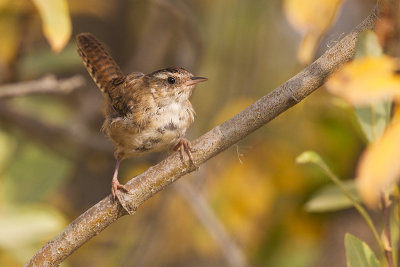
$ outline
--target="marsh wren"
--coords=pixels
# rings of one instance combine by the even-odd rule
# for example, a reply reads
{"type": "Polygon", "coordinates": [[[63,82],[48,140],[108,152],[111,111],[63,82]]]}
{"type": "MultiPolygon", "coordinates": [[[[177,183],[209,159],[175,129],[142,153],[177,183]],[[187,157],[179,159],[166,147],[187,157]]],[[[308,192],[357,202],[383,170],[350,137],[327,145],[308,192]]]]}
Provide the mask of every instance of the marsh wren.
{"type": "Polygon", "coordinates": [[[186,130],[194,120],[194,110],[189,100],[196,83],[207,81],[207,78],[197,77],[182,68],[169,68],[158,70],[149,74],[134,72],[125,76],[120,68],[99,41],[91,33],[83,33],[76,36],[78,52],[87,70],[103,94],[105,101],[105,120],[101,130],[112,140],[115,146],[115,152],[116,164],[111,187],[113,199],[121,202],[119,190],[127,191],[125,187],[118,182],[118,171],[121,160],[128,157],[140,155],[151,152],[158,152],[173,149],[179,149],[183,160],[185,150],[190,160],[194,164],[189,141],[184,138],[186,130]]]}

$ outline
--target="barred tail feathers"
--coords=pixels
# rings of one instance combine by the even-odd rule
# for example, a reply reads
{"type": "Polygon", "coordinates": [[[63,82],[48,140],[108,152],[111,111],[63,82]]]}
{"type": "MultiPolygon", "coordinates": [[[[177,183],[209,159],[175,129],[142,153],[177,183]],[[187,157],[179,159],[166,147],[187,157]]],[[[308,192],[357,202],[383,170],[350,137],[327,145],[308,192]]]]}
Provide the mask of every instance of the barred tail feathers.
{"type": "Polygon", "coordinates": [[[77,35],[76,40],[77,42],[78,52],[87,70],[99,88],[103,93],[109,93],[108,88],[114,83],[120,81],[124,79],[124,75],[119,67],[116,63],[111,56],[103,46],[96,38],[96,37],[89,33],[82,33],[77,35]]]}

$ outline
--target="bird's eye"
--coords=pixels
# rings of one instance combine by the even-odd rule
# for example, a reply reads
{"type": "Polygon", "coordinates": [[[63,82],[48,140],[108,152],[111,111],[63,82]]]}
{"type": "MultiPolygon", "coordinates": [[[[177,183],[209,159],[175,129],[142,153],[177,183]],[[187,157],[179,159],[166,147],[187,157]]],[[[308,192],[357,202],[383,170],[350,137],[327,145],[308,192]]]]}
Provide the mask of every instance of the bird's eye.
{"type": "Polygon", "coordinates": [[[169,84],[174,84],[176,82],[174,78],[172,77],[168,77],[167,80],[169,84]]]}

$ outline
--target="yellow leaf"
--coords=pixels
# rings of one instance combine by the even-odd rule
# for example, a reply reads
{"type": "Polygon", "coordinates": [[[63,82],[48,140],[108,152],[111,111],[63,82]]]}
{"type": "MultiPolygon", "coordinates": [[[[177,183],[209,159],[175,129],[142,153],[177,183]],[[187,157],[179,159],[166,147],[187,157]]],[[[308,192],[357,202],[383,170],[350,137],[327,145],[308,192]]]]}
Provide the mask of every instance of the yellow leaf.
{"type": "Polygon", "coordinates": [[[379,102],[392,100],[394,98],[398,100],[400,99],[400,76],[395,73],[396,67],[396,61],[390,57],[384,56],[379,57],[369,57],[353,61],[345,65],[339,70],[331,76],[326,85],[329,92],[343,98],[351,104],[358,106],[362,106],[371,105],[379,102]]]}
{"type": "Polygon", "coordinates": [[[49,42],[51,46],[53,51],[58,52],[62,50],[67,43],[70,37],[71,33],[71,22],[68,7],[66,0],[32,0],[38,9],[42,20],[44,33],[49,42]]]}
{"type": "Polygon", "coordinates": [[[305,35],[302,40],[300,44],[299,48],[297,52],[297,58],[300,63],[304,65],[308,64],[313,60],[314,56],[316,50],[321,36],[319,33],[315,32],[310,32],[305,35]]]}
{"type": "Polygon", "coordinates": [[[304,36],[298,52],[298,58],[301,63],[305,64],[310,62],[314,55],[317,46],[321,37],[331,25],[337,11],[342,1],[340,0],[284,0],[284,10],[289,22],[293,28],[304,36]]]}
{"type": "MultiPolygon", "coordinates": [[[[372,207],[376,206],[379,201],[380,194],[392,188],[392,187],[400,178],[400,165],[398,161],[400,157],[400,120],[396,119],[392,125],[388,127],[381,138],[370,145],[363,154],[359,163],[357,174],[357,188],[363,200],[368,206],[372,207]]],[[[400,110],[396,110],[396,117],[400,117],[400,110]]]]}

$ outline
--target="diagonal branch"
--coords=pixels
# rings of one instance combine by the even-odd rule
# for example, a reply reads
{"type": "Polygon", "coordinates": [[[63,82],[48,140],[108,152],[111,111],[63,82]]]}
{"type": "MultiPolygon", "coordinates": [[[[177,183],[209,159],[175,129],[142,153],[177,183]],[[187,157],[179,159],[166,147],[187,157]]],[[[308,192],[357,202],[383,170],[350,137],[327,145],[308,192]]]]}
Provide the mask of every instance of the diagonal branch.
{"type": "MultiPolygon", "coordinates": [[[[360,32],[367,29],[372,29],[376,20],[376,9],[364,21],[338,43],[305,69],[277,88],[235,116],[211,130],[193,142],[192,146],[194,151],[193,158],[198,166],[237,142],[267,123],[306,97],[321,86],[327,76],[344,63],[352,59],[355,49],[355,43],[360,32]]],[[[40,249],[25,266],[57,266],[82,245],[107,227],[119,218],[127,214],[122,207],[111,201],[111,197],[109,196],[99,202],[76,219],[60,233],[40,249]]],[[[184,175],[197,169],[184,163],[180,157],[179,153],[174,153],[163,161],[130,180],[126,185],[130,193],[121,195],[128,209],[133,213],[142,203],[161,190],[184,175]]]]}

